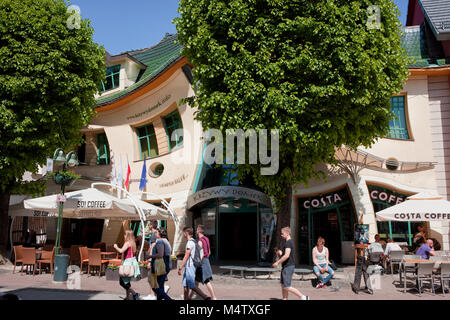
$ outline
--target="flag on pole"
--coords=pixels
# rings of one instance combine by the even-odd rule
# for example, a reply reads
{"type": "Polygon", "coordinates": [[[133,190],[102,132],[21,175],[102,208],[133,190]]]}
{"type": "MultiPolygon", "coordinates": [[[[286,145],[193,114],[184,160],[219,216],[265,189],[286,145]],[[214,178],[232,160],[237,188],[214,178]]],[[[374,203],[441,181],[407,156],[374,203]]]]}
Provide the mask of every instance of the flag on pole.
{"type": "Polygon", "coordinates": [[[146,177],[146,161],[144,158],[144,163],[143,165],[141,177],[139,189],[141,191],[143,191],[145,187],[147,182],[146,177]]]}
{"type": "Polygon", "coordinates": [[[120,156],[120,160],[118,174],[118,186],[122,188],[123,188],[123,178],[122,167],[122,163],[121,154],[120,156]]]}
{"type": "Polygon", "coordinates": [[[125,189],[129,190],[128,189],[130,180],[129,180],[131,172],[131,170],[128,159],[128,154],[127,156],[127,174],[125,184],[125,189]]]}
{"type": "Polygon", "coordinates": [[[115,187],[117,183],[116,170],[114,161],[112,165],[111,177],[110,182],[113,187],[115,187]]]}

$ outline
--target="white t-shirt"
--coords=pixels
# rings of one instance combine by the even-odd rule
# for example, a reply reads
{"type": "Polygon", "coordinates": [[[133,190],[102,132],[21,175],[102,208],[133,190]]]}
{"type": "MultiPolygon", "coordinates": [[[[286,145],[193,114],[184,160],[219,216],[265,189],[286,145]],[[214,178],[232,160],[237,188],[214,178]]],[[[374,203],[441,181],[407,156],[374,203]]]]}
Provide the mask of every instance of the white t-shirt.
{"type": "Polygon", "coordinates": [[[387,257],[391,251],[402,251],[401,247],[397,244],[395,243],[387,243],[386,248],[384,253],[387,257]]]}
{"type": "Polygon", "coordinates": [[[193,266],[193,258],[195,254],[195,239],[190,239],[192,240],[188,240],[186,246],[186,251],[189,250],[190,250],[190,255],[186,263],[186,267],[190,267],[193,266]]]}
{"type": "Polygon", "coordinates": [[[381,243],[375,242],[371,244],[370,243],[368,250],[369,248],[370,253],[375,253],[377,252],[384,253],[384,251],[381,243]]]}

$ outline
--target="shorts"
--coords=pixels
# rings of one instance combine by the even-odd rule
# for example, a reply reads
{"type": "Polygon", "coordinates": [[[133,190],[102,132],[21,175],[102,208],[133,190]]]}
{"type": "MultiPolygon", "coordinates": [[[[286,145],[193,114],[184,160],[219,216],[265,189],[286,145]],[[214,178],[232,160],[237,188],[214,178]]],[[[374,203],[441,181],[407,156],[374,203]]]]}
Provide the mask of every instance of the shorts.
{"type": "Polygon", "coordinates": [[[189,266],[191,267],[185,267],[184,273],[183,275],[183,279],[182,283],[183,287],[187,287],[190,289],[191,289],[195,288],[195,284],[196,268],[193,266],[189,266]]]}
{"type": "Polygon", "coordinates": [[[295,265],[289,265],[282,268],[281,273],[280,283],[282,284],[284,288],[290,288],[293,275],[295,269],[295,265]]]}
{"type": "Polygon", "coordinates": [[[204,278],[205,274],[204,274],[202,266],[196,268],[195,279],[195,281],[199,283],[206,284],[212,280],[212,277],[204,278]]]}

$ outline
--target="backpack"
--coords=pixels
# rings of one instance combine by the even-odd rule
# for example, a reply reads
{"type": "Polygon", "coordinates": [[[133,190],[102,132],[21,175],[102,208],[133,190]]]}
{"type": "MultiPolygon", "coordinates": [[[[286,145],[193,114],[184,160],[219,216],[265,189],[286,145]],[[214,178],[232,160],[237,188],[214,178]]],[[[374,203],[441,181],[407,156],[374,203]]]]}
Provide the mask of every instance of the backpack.
{"type": "Polygon", "coordinates": [[[195,249],[194,256],[192,259],[193,261],[193,265],[197,268],[201,266],[202,264],[201,252],[202,248],[200,247],[195,239],[190,239],[191,242],[191,240],[193,241],[195,245],[195,249]]]}

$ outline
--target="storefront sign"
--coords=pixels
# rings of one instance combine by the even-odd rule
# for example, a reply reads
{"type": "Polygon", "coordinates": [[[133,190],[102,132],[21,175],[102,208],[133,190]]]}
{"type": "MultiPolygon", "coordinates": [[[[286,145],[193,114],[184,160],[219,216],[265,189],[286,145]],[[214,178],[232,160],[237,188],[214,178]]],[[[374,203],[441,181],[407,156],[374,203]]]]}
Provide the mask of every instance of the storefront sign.
{"type": "Polygon", "coordinates": [[[38,211],[34,210],[33,213],[33,217],[57,217],[58,215],[57,213],[41,211],[38,211]]]}
{"type": "Polygon", "coordinates": [[[176,184],[178,184],[186,180],[186,178],[190,175],[186,174],[183,174],[182,176],[172,181],[165,183],[159,185],[160,188],[172,186],[176,184]]]}
{"type": "Polygon", "coordinates": [[[372,200],[377,200],[383,202],[387,204],[394,205],[398,204],[404,201],[405,197],[400,196],[393,193],[388,190],[383,191],[375,189],[371,190],[370,186],[369,185],[370,196],[372,200]]]}
{"type": "Polygon", "coordinates": [[[334,194],[330,194],[319,197],[314,198],[305,200],[302,201],[302,208],[304,209],[308,209],[312,208],[315,209],[328,207],[340,202],[342,202],[342,197],[337,193],[332,193],[334,194]]]}
{"type": "Polygon", "coordinates": [[[99,208],[103,209],[106,208],[106,201],[77,201],[77,208],[99,208]]]}
{"type": "Polygon", "coordinates": [[[202,190],[196,193],[189,196],[187,201],[187,205],[188,209],[189,209],[198,204],[205,201],[216,198],[242,198],[257,202],[262,204],[268,207],[271,207],[271,202],[269,198],[263,193],[252,189],[242,187],[224,186],[219,187],[214,187],[202,190]]]}
{"type": "Polygon", "coordinates": [[[142,112],[138,113],[137,113],[134,115],[127,117],[127,120],[129,120],[142,117],[142,116],[146,115],[152,111],[156,109],[163,104],[168,101],[171,97],[171,96],[172,95],[168,94],[160,101],[158,101],[155,105],[151,106],[142,112]]]}

